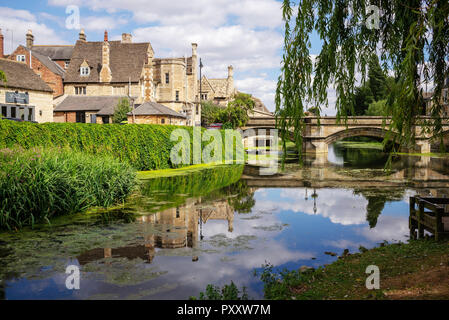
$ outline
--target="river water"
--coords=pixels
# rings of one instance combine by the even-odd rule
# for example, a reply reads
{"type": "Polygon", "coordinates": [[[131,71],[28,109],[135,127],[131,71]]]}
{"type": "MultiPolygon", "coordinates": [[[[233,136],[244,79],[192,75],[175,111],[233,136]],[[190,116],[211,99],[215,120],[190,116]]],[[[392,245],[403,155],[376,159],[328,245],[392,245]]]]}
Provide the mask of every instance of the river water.
{"type": "Polygon", "coordinates": [[[269,262],[276,270],[297,269],[303,266],[318,267],[333,262],[346,249],[354,253],[361,247],[372,248],[383,242],[405,242],[409,239],[408,221],[408,197],[417,194],[444,197],[449,195],[449,162],[447,158],[413,157],[395,157],[388,172],[383,169],[389,156],[377,150],[365,149],[348,149],[336,145],[330,148],[327,159],[306,159],[305,166],[301,168],[295,163],[286,163],[284,171],[274,176],[259,176],[254,168],[239,166],[225,166],[201,171],[186,175],[142,181],[142,194],[133,196],[126,204],[110,210],[101,210],[55,219],[51,226],[41,225],[18,232],[0,232],[0,299],[186,299],[204,290],[208,284],[223,285],[233,281],[240,288],[245,285],[251,298],[263,298],[263,284],[253,273],[269,262]],[[66,289],[66,268],[71,264],[80,268],[80,290],[66,289]]]}

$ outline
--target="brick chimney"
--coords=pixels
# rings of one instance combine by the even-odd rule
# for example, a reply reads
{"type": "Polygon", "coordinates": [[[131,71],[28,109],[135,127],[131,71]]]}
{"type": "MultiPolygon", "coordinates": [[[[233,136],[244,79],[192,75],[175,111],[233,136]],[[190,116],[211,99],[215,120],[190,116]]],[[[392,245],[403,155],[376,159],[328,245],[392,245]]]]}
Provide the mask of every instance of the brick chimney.
{"type": "Polygon", "coordinates": [[[122,43],[132,43],[132,35],[129,33],[122,33],[122,43]]]}
{"type": "Polygon", "coordinates": [[[32,34],[32,30],[29,29],[26,35],[26,46],[29,50],[30,49],[33,47],[34,39],[34,35],[32,34]]]}
{"type": "Polygon", "coordinates": [[[102,47],[102,67],[100,73],[100,82],[109,82],[113,79],[112,78],[110,67],[110,45],[108,41],[108,35],[107,31],[105,31],[104,36],[104,41],[102,47]]]}
{"type": "Polygon", "coordinates": [[[235,90],[234,84],[233,73],[233,67],[231,64],[229,67],[228,65],[228,70],[227,87],[227,96],[229,97],[233,95],[235,90]]]}
{"type": "Polygon", "coordinates": [[[86,38],[87,40],[86,35],[84,29],[81,29],[79,35],[79,40],[85,42],[86,42],[86,38]]]}
{"type": "Polygon", "coordinates": [[[0,31],[0,58],[3,58],[4,56],[4,37],[1,31],[1,28],[0,31]]]}

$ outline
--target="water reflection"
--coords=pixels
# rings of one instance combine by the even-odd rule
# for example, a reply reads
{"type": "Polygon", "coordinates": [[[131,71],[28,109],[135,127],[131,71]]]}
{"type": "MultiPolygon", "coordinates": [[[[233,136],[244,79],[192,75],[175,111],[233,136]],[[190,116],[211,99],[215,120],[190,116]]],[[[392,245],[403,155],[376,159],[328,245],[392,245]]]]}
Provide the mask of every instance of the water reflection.
{"type": "Polygon", "coordinates": [[[201,291],[210,283],[221,285],[233,281],[241,286],[247,286],[252,297],[261,298],[262,283],[252,276],[252,271],[268,261],[278,268],[296,269],[303,265],[315,267],[332,262],[336,259],[323,253],[329,251],[340,253],[345,249],[356,251],[360,246],[373,247],[384,241],[408,241],[408,199],[413,194],[448,197],[448,159],[417,157],[397,157],[389,173],[373,163],[382,162],[378,155],[362,161],[375,168],[357,165],[360,154],[339,150],[332,155],[336,159],[344,159],[334,163],[313,159],[302,169],[291,163],[286,166],[286,171],[274,177],[260,177],[249,168],[227,166],[194,173],[187,176],[154,179],[142,182],[142,193],[134,196],[123,207],[54,220],[51,227],[45,225],[19,233],[1,233],[0,238],[0,297],[9,299],[22,298],[58,298],[81,299],[89,298],[184,299],[201,291]],[[70,264],[80,265],[82,275],[81,290],[74,292],[65,289],[65,267],[70,264]]]}

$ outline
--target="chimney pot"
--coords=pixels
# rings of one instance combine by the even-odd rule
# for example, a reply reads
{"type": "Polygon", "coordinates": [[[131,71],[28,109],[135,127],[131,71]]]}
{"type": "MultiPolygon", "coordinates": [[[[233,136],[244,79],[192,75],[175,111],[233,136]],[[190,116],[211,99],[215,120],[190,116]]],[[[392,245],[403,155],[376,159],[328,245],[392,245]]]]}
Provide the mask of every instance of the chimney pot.
{"type": "Polygon", "coordinates": [[[81,29],[80,33],[79,34],[79,40],[84,41],[85,43],[86,39],[86,35],[84,29],[81,29]]]}
{"type": "Polygon", "coordinates": [[[105,30],[104,35],[104,42],[108,42],[108,34],[107,30],[105,30]]]}
{"type": "Polygon", "coordinates": [[[197,54],[197,47],[198,47],[197,43],[193,43],[191,44],[192,46],[192,56],[196,56],[197,54]]]}
{"type": "Polygon", "coordinates": [[[132,43],[132,35],[129,33],[122,33],[122,43],[132,43]]]}
{"type": "Polygon", "coordinates": [[[26,47],[30,49],[33,47],[34,41],[34,34],[33,36],[32,31],[30,28],[27,32],[26,37],[26,47]]]}

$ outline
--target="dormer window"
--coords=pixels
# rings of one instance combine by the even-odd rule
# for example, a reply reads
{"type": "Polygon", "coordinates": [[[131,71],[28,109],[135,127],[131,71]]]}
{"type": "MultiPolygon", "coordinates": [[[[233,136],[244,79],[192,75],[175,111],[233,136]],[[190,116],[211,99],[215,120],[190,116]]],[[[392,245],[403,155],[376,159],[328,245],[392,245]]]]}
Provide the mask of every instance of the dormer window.
{"type": "Polygon", "coordinates": [[[80,68],[80,75],[83,76],[88,76],[90,73],[90,68],[88,67],[83,66],[81,67],[80,68]]]}
{"type": "Polygon", "coordinates": [[[17,61],[20,62],[25,62],[25,55],[17,55],[16,58],[17,61]]]}

